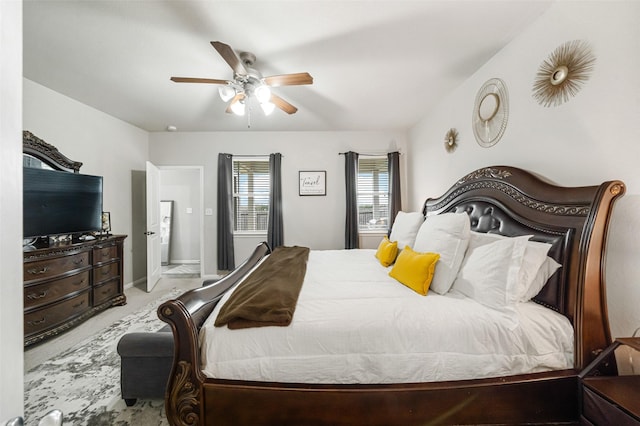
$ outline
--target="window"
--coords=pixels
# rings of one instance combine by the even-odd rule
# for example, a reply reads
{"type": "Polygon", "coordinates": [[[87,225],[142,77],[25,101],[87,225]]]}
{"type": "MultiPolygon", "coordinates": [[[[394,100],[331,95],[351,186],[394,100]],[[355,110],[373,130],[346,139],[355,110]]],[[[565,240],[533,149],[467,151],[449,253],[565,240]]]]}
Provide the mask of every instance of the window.
{"type": "Polygon", "coordinates": [[[268,222],[270,190],[269,159],[265,157],[256,157],[256,158],[233,160],[233,186],[234,208],[234,232],[267,232],[268,222]]]}
{"type": "Polygon", "coordinates": [[[389,204],[389,185],[388,162],[386,155],[385,157],[374,157],[362,158],[358,159],[357,190],[358,222],[360,231],[377,230],[382,230],[386,231],[388,228],[389,204]]]}

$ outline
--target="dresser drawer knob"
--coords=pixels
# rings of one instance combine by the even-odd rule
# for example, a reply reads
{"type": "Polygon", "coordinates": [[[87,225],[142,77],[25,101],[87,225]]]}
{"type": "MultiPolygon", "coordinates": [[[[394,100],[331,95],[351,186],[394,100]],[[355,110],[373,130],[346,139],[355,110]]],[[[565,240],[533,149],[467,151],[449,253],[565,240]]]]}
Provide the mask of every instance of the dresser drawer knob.
{"type": "Polygon", "coordinates": [[[84,301],[80,301],[80,302],[73,305],[74,310],[75,309],[83,305],[84,303],[84,301]]]}
{"type": "Polygon", "coordinates": [[[73,262],[75,265],[79,265],[83,263],[84,262],[84,258],[79,258],[81,259],[73,260],[73,262]]]}
{"type": "Polygon", "coordinates": [[[78,286],[84,284],[86,280],[84,278],[82,279],[81,280],[74,283],[73,285],[78,286]]]}
{"type": "Polygon", "coordinates": [[[111,267],[107,267],[109,268],[103,268],[101,272],[103,276],[105,275],[109,275],[111,272],[111,267]]]}
{"type": "Polygon", "coordinates": [[[38,275],[43,274],[49,271],[49,268],[46,266],[43,267],[39,269],[35,268],[28,269],[27,272],[32,275],[38,275]]]}
{"type": "Polygon", "coordinates": [[[39,294],[33,293],[28,294],[27,297],[28,299],[33,300],[43,298],[47,295],[48,291],[46,289],[39,294]]]}
{"type": "Polygon", "coordinates": [[[39,325],[46,322],[46,317],[43,317],[39,320],[28,321],[27,323],[32,326],[39,325]]]}

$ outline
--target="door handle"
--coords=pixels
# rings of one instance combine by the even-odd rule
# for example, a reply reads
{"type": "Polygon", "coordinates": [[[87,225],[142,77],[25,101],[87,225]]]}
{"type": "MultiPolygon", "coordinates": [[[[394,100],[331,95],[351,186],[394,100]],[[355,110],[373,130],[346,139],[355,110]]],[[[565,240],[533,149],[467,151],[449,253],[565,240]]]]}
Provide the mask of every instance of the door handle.
{"type": "Polygon", "coordinates": [[[144,235],[150,236],[148,235],[153,235],[156,233],[152,231],[147,231],[149,232],[145,232],[144,235]]]}

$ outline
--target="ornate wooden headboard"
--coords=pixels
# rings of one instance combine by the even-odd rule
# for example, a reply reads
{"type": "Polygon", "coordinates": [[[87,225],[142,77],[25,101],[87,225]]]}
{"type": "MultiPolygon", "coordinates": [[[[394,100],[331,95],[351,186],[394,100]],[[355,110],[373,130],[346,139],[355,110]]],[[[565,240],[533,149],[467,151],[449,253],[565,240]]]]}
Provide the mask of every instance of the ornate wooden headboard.
{"type": "Polygon", "coordinates": [[[576,368],[583,368],[603,349],[611,342],[606,302],[604,261],[609,220],[614,200],[624,194],[625,186],[619,181],[605,182],[598,186],[574,187],[560,187],[518,168],[503,166],[493,166],[472,172],[458,181],[442,197],[426,200],[423,211],[425,215],[447,212],[465,212],[470,215],[472,231],[495,233],[509,236],[533,235],[532,240],[545,242],[553,244],[548,254],[561,264],[562,268],[554,274],[534,300],[567,316],[574,326],[576,337],[575,358],[576,368]]]}

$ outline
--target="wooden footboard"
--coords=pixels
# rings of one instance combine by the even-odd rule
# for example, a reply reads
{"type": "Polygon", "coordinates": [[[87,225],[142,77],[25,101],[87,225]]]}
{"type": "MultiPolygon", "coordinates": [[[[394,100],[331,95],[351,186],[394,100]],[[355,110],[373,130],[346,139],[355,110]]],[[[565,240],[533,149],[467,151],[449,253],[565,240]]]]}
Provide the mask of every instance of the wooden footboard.
{"type": "Polygon", "coordinates": [[[251,271],[270,251],[266,243],[259,244],[250,257],[237,268],[219,281],[213,284],[187,292],[177,299],[165,302],[158,309],[158,315],[160,319],[170,324],[174,337],[175,344],[174,355],[174,362],[168,383],[165,398],[165,408],[169,422],[173,425],[189,425],[206,424],[199,422],[201,411],[202,386],[206,378],[200,368],[202,364],[198,344],[198,334],[202,325],[225,293],[251,271]]]}
{"type": "Polygon", "coordinates": [[[249,259],[223,279],[212,285],[194,290],[160,306],[157,312],[160,318],[171,325],[176,343],[174,363],[165,398],[167,417],[171,425],[364,425],[493,424],[572,424],[578,422],[578,372],[611,343],[607,313],[605,287],[605,256],[607,231],[614,203],[626,190],[621,181],[610,181],[597,186],[566,188],[553,185],[528,172],[512,167],[497,166],[478,170],[462,178],[441,197],[425,202],[425,215],[451,211],[465,211],[470,215],[472,228],[481,232],[496,232],[509,236],[533,234],[535,240],[552,243],[551,255],[563,265],[561,272],[555,275],[534,300],[563,314],[573,323],[575,334],[574,369],[489,379],[393,385],[314,385],[232,381],[207,378],[202,374],[198,337],[200,328],[224,293],[250,271],[270,250],[266,244],[259,245],[249,259]],[[482,224],[490,224],[491,229],[481,229],[482,224]]]}
{"type": "Polygon", "coordinates": [[[519,425],[535,423],[572,424],[578,416],[577,375],[572,370],[510,377],[505,378],[417,384],[353,386],[294,385],[207,380],[203,387],[203,408],[200,425],[219,425],[338,426],[388,426],[393,425],[416,426],[452,424],[510,424],[519,425]]]}

